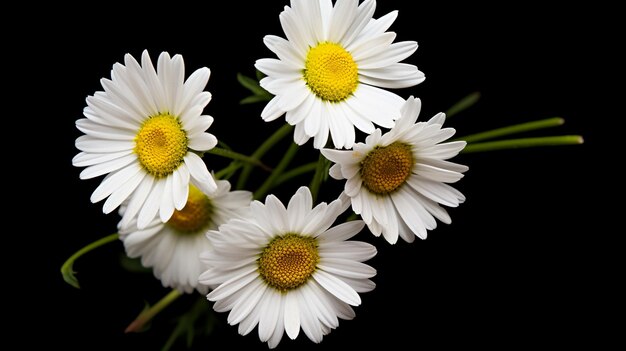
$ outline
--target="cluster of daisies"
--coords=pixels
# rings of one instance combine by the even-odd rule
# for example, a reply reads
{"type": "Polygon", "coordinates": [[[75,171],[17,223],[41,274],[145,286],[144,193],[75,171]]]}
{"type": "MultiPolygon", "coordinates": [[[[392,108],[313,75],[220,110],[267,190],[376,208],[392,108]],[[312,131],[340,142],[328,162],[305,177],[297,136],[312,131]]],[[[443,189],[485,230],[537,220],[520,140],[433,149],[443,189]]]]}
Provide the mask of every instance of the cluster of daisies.
{"type": "Polygon", "coordinates": [[[286,39],[268,34],[263,42],[278,57],[257,60],[256,68],[266,75],[259,84],[274,96],[260,114],[266,122],[284,116],[287,123],[294,126],[294,142],[301,146],[313,137],[313,147],[334,164],[329,172],[333,179],[345,180],[345,189],[332,203],[314,203],[310,189],[301,186],[286,204],[271,194],[262,202],[253,200],[250,191],[232,190],[229,181],[216,179],[200,155],[218,145],[216,136],[206,132],[215,119],[202,113],[212,96],[204,90],[210,75],[209,68],[198,69],[185,79],[183,57],[162,52],[155,66],[148,52],[143,52],[140,63],[130,55],[114,65],[109,79],[101,79],[103,90],[88,97],[83,117],[75,125],[84,134],[75,141],[80,152],[73,160],[74,166],[86,168],[79,174],[82,180],[106,175],[91,197],[92,202],[102,201],[105,214],[120,209],[119,233],[129,257],[138,257],[164,285],[189,294],[195,290],[207,295],[217,312],[230,312],[227,321],[245,335],[257,327],[260,340],[276,347],[285,333],[294,340],[301,330],[315,343],[340,324],[338,319],[352,319],[355,315],[353,308],[361,303],[359,294],[373,290],[376,270],[363,262],[377,254],[374,245],[350,239],[365,228],[392,244],[400,238],[410,243],[417,236],[423,239],[439,222],[450,223],[450,217],[441,205],[455,207],[465,200],[463,195],[448,184],[460,180],[468,167],[447,161],[465,147],[464,141],[444,142],[456,132],[443,126],[445,115],[441,113],[426,121],[417,122],[422,102],[413,96],[406,100],[384,88],[406,88],[424,81],[424,75],[415,66],[401,62],[417,50],[417,42],[394,42],[395,33],[387,31],[397,17],[396,11],[374,20],[376,0],[336,0],[292,0],[279,17],[286,39]],[[334,225],[338,217],[350,208],[362,218],[334,225]],[[355,128],[368,135],[363,142],[358,142],[355,128]]]}

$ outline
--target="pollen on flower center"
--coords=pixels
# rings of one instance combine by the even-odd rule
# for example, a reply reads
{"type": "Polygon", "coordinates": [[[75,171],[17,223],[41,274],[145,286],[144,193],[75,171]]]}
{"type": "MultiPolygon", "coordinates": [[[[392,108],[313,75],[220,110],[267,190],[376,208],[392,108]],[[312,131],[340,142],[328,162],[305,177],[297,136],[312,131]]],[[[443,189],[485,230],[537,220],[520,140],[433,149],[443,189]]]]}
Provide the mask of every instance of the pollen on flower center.
{"type": "Polygon", "coordinates": [[[411,174],[414,163],[413,153],[410,145],[396,142],[384,147],[377,147],[369,153],[361,163],[361,176],[363,180],[363,185],[370,191],[377,194],[387,194],[392,192],[402,185],[411,174]]]}
{"type": "Polygon", "coordinates": [[[211,223],[213,208],[211,201],[207,196],[194,186],[190,184],[188,199],[185,207],[181,210],[175,210],[173,214],[166,224],[170,226],[180,233],[185,234],[193,234],[208,228],[211,223]]]}
{"type": "Polygon", "coordinates": [[[297,288],[306,282],[314,272],[319,261],[319,255],[317,245],[317,241],[315,238],[302,236],[294,233],[290,233],[280,237],[276,237],[266,246],[258,260],[259,272],[261,276],[270,286],[282,292],[285,292],[297,288]]]}
{"type": "Polygon", "coordinates": [[[138,157],[139,161],[146,171],[157,178],[165,177],[174,172],[182,162],[188,150],[188,142],[187,135],[178,119],[168,114],[162,114],[151,117],[144,122],[135,138],[135,146],[134,150],[138,157]]]}
{"type": "Polygon", "coordinates": [[[358,71],[357,66],[351,54],[338,44],[327,42],[323,42],[309,50],[306,59],[304,74],[304,78],[309,88],[321,99],[333,102],[338,102],[346,99],[356,90],[358,83],[358,71]]]}

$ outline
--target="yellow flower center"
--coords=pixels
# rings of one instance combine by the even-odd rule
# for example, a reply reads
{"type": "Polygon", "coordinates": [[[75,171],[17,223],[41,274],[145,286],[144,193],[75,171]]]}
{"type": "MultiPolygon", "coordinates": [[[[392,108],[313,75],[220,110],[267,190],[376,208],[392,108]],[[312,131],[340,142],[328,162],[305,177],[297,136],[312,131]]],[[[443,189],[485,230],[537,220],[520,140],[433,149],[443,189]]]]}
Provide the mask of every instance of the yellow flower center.
{"type": "Polygon", "coordinates": [[[135,138],[136,145],[134,150],[138,157],[139,161],[146,171],[157,178],[165,177],[173,173],[179,166],[183,162],[183,158],[186,154],[188,150],[188,141],[186,133],[178,119],[168,114],[160,114],[149,118],[144,122],[135,138]]]}
{"type": "Polygon", "coordinates": [[[188,199],[185,207],[181,210],[175,210],[167,224],[181,234],[194,234],[207,229],[210,225],[213,212],[213,207],[211,201],[207,196],[194,186],[190,184],[188,199]]]}
{"type": "Polygon", "coordinates": [[[283,236],[274,238],[264,249],[258,261],[260,275],[270,286],[282,292],[285,292],[297,288],[306,282],[313,274],[319,261],[319,256],[316,239],[311,237],[302,236],[294,233],[289,233],[283,236]]]}
{"type": "Polygon", "coordinates": [[[358,83],[358,71],[357,66],[351,54],[338,44],[327,42],[323,42],[310,49],[307,55],[304,73],[304,78],[309,88],[321,99],[333,102],[338,102],[346,99],[356,90],[358,83]]]}
{"type": "Polygon", "coordinates": [[[396,142],[385,147],[377,147],[369,153],[361,163],[361,168],[360,173],[363,180],[363,186],[373,193],[378,194],[387,194],[392,192],[405,183],[406,179],[410,176],[414,165],[414,160],[411,146],[406,144],[396,142]]]}

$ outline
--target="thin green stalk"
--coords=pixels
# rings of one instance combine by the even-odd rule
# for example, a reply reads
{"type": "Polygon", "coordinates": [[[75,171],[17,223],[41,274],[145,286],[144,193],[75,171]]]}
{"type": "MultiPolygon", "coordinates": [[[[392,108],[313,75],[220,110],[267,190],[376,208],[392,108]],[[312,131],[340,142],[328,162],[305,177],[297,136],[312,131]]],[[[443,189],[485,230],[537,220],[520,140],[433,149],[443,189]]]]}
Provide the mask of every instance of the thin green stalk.
{"type": "Polygon", "coordinates": [[[500,137],[535,130],[559,126],[564,123],[564,119],[559,117],[552,118],[524,123],[500,128],[457,138],[454,140],[463,140],[469,143],[486,140],[493,139],[500,137]]]}
{"type": "Polygon", "coordinates": [[[289,171],[284,173],[278,177],[276,179],[273,185],[277,186],[291,179],[303,174],[314,171],[317,167],[317,162],[312,162],[307,164],[297,167],[289,171]]]}
{"type": "Polygon", "coordinates": [[[446,117],[449,118],[467,109],[477,103],[481,96],[480,92],[474,92],[465,97],[456,103],[446,111],[446,117]]]}
{"type": "Polygon", "coordinates": [[[271,188],[274,184],[275,180],[280,176],[289,164],[298,151],[299,147],[298,145],[292,142],[291,145],[279,163],[262,185],[260,186],[254,194],[254,199],[259,199],[266,195],[271,188]]]}
{"type": "Polygon", "coordinates": [[[267,171],[271,171],[271,168],[267,166],[257,159],[250,156],[245,155],[229,150],[217,147],[205,152],[207,153],[244,162],[257,166],[267,171]]]}
{"type": "Polygon", "coordinates": [[[237,170],[243,166],[242,162],[236,161],[232,161],[228,166],[221,170],[215,173],[215,178],[218,179],[229,179],[237,170]]]}
{"type": "Polygon", "coordinates": [[[73,270],[73,265],[76,260],[85,254],[93,250],[106,244],[117,240],[119,236],[118,233],[115,233],[102,238],[98,240],[87,245],[75,253],[66,260],[62,266],[61,269],[62,276],[66,283],[76,288],[80,288],[80,286],[73,270]]]}
{"type": "Polygon", "coordinates": [[[579,144],[583,144],[583,137],[576,135],[570,135],[566,136],[561,136],[541,137],[531,138],[513,139],[470,144],[466,146],[462,153],[471,153],[491,151],[507,149],[522,148],[545,146],[570,145],[579,144]]]}
{"type": "Polygon", "coordinates": [[[313,201],[315,203],[322,182],[326,175],[327,167],[327,161],[325,157],[320,153],[316,166],[316,170],[312,180],[309,187],[312,195],[313,201]]]}
{"type": "MultiPolygon", "coordinates": [[[[293,126],[286,124],[280,128],[263,143],[259,146],[255,152],[250,156],[252,159],[259,160],[277,143],[281,140],[287,135],[291,133],[293,126]]],[[[253,168],[250,164],[246,164],[243,169],[238,179],[236,187],[238,189],[242,189],[245,185],[253,168]]]]}
{"type": "Polygon", "coordinates": [[[177,299],[182,295],[178,290],[174,289],[165,296],[154,305],[147,309],[141,312],[137,318],[125,329],[125,333],[136,332],[143,330],[144,326],[155,316],[177,299]]]}

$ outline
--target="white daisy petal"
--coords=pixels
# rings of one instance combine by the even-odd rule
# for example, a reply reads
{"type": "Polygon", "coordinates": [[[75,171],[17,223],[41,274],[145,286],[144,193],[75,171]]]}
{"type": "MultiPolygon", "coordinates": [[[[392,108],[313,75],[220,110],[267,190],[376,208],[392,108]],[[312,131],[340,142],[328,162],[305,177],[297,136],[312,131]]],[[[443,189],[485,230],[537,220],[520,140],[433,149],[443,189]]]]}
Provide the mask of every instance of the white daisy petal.
{"type": "Polygon", "coordinates": [[[90,166],[84,169],[80,174],[80,179],[89,179],[103,175],[120,169],[129,165],[129,164],[137,161],[137,157],[133,154],[129,154],[115,159],[90,166]]]}
{"type": "Polygon", "coordinates": [[[152,189],[154,181],[155,181],[153,177],[147,176],[144,181],[139,184],[135,191],[132,195],[129,202],[124,211],[120,208],[120,212],[123,212],[123,218],[119,224],[119,227],[124,228],[128,227],[130,223],[136,216],[144,204],[146,199],[150,193],[152,189]]]}
{"type": "MultiPolygon", "coordinates": [[[[282,38],[272,35],[268,35],[264,37],[264,43],[269,49],[275,53],[282,62],[284,62],[294,69],[301,69],[305,66],[303,64],[305,56],[293,48],[293,46],[286,40],[282,38]]],[[[269,74],[269,72],[261,71],[266,74],[269,74]]]]}
{"type": "Polygon", "coordinates": [[[291,66],[278,59],[271,59],[267,58],[257,60],[255,64],[255,68],[267,75],[275,76],[281,78],[289,78],[300,75],[300,71],[297,67],[291,66]]]}
{"type": "Polygon", "coordinates": [[[323,337],[322,326],[318,319],[316,315],[314,315],[309,307],[309,297],[302,294],[302,288],[293,292],[292,294],[298,296],[298,302],[300,311],[300,315],[301,327],[304,332],[310,340],[316,343],[320,343],[323,337]]]}
{"type": "Polygon", "coordinates": [[[364,222],[359,220],[354,220],[356,221],[351,221],[340,224],[326,231],[318,236],[318,239],[322,242],[328,241],[331,242],[340,241],[344,241],[351,238],[362,230],[364,226],[364,222]]]}
{"type": "Polygon", "coordinates": [[[243,274],[236,276],[225,282],[208,294],[207,297],[210,301],[216,301],[221,299],[234,293],[240,289],[244,287],[255,279],[257,279],[257,277],[254,273],[257,267],[253,267],[247,271],[243,274]]]}
{"type": "Polygon", "coordinates": [[[391,65],[399,62],[405,59],[414,53],[418,47],[418,43],[411,41],[405,41],[391,44],[388,49],[374,56],[364,59],[359,62],[362,69],[375,69],[391,65]]]}
{"type": "Polygon", "coordinates": [[[148,51],[144,50],[142,54],[141,61],[142,68],[144,72],[144,79],[146,82],[149,92],[153,99],[158,111],[167,111],[167,104],[163,87],[160,83],[157,73],[151,60],[148,51]]]}
{"type": "Polygon", "coordinates": [[[185,109],[187,108],[189,104],[197,95],[201,93],[206,86],[208,82],[211,73],[209,68],[205,67],[199,69],[192,73],[188,79],[184,82],[182,95],[177,111],[175,109],[174,113],[178,115],[185,109]]]}
{"type": "Polygon", "coordinates": [[[410,87],[419,84],[425,80],[425,76],[420,72],[410,76],[400,79],[386,79],[374,78],[369,76],[363,75],[359,76],[359,80],[363,83],[375,86],[386,88],[397,89],[410,87]]]}
{"type": "Polygon", "coordinates": [[[185,205],[186,204],[189,190],[189,179],[190,177],[189,172],[185,164],[181,164],[178,169],[174,172],[173,176],[172,189],[172,195],[174,203],[175,210],[182,210],[185,205]]]}
{"type": "Polygon", "coordinates": [[[280,301],[278,303],[278,316],[274,330],[273,334],[268,341],[268,347],[271,349],[275,348],[280,342],[284,333],[284,302],[285,298],[281,295],[279,297],[280,301]]]}
{"type": "Polygon", "coordinates": [[[329,34],[328,40],[332,42],[341,42],[345,35],[350,25],[353,23],[357,13],[358,0],[338,0],[334,6],[330,23],[329,34]]]}
{"type": "MultiPolygon", "coordinates": [[[[324,256],[328,258],[341,258],[350,259],[358,262],[362,262],[373,258],[377,252],[376,248],[372,245],[367,243],[346,241],[347,242],[337,241],[329,241],[327,242],[321,242],[319,247],[324,256]]],[[[361,230],[365,223],[361,221],[360,228],[357,233],[361,230]]]]}
{"type": "Polygon", "coordinates": [[[239,323],[251,313],[258,303],[268,290],[259,280],[253,280],[250,284],[241,290],[245,292],[238,299],[239,303],[234,306],[228,317],[228,322],[231,326],[239,323]]]}
{"type": "Polygon", "coordinates": [[[285,309],[284,320],[285,330],[288,336],[293,340],[298,336],[300,328],[300,316],[298,300],[296,294],[287,294],[285,297],[285,309]]]}
{"type": "Polygon", "coordinates": [[[135,134],[128,130],[99,124],[90,120],[86,118],[83,118],[76,121],[76,127],[82,132],[93,137],[104,139],[115,140],[132,140],[135,138],[135,134]]]}
{"type": "Polygon", "coordinates": [[[76,139],[76,147],[80,150],[84,152],[93,153],[98,153],[117,152],[131,150],[135,147],[135,142],[128,140],[116,140],[98,139],[94,137],[84,135],[76,139]]]}
{"type": "Polygon", "coordinates": [[[269,122],[274,120],[281,116],[286,112],[280,108],[279,103],[278,103],[280,99],[278,97],[274,97],[266,106],[263,111],[262,110],[261,117],[265,120],[263,121],[269,122]]]}
{"type": "Polygon", "coordinates": [[[280,18],[280,22],[284,32],[292,46],[300,56],[304,56],[306,52],[307,46],[308,44],[302,32],[298,27],[297,21],[294,17],[294,13],[287,7],[286,10],[282,12],[279,17],[280,18]]]}
{"type": "Polygon", "coordinates": [[[446,117],[445,113],[441,112],[442,113],[439,113],[430,119],[427,123],[430,124],[436,124],[443,125],[445,121],[446,117]]]}
{"type": "Polygon", "coordinates": [[[144,229],[152,221],[159,211],[159,207],[161,203],[160,199],[165,187],[166,179],[160,179],[156,181],[154,186],[151,192],[148,196],[145,203],[144,207],[140,211],[138,215],[137,222],[137,229],[144,229]]]}
{"type": "Polygon", "coordinates": [[[167,222],[170,218],[174,212],[173,187],[172,182],[173,184],[173,176],[169,176],[165,179],[165,183],[161,199],[160,198],[161,203],[159,211],[160,218],[162,222],[167,222]]]}
{"type": "Polygon", "coordinates": [[[275,308],[279,305],[281,298],[281,294],[271,289],[267,289],[268,293],[264,300],[260,313],[260,319],[258,327],[259,339],[263,342],[267,342],[273,334],[277,324],[279,315],[279,308],[275,308]]]}
{"type": "Polygon", "coordinates": [[[111,212],[122,204],[135,190],[147,175],[146,173],[140,171],[133,176],[120,187],[116,190],[108,197],[103,206],[103,212],[107,214],[111,212]]]}
{"type": "MultiPolygon", "coordinates": [[[[393,32],[388,32],[372,37],[368,40],[359,42],[359,44],[347,48],[352,53],[354,58],[357,63],[362,64],[365,60],[381,53],[388,49],[395,39],[397,34],[393,32]]],[[[360,67],[359,73],[362,74],[374,70],[360,67]]],[[[384,66],[378,70],[386,69],[389,66],[384,66]]],[[[388,74],[381,77],[378,78],[388,77],[390,75],[388,74]]]]}
{"type": "Polygon", "coordinates": [[[351,260],[339,258],[326,258],[317,266],[321,269],[329,273],[343,277],[358,279],[370,278],[376,275],[376,270],[365,264],[351,260]]]}
{"type": "Polygon", "coordinates": [[[316,98],[309,94],[305,98],[303,102],[296,108],[286,112],[286,120],[288,124],[294,125],[298,124],[306,118],[311,115],[313,106],[316,102],[316,98]]]}
{"type": "Polygon", "coordinates": [[[398,15],[398,11],[395,10],[377,19],[370,21],[363,31],[360,37],[364,37],[373,36],[382,33],[388,30],[395,21],[398,15]]]}
{"type": "Polygon", "coordinates": [[[353,306],[358,306],[361,302],[359,295],[351,287],[341,280],[333,275],[329,273],[322,271],[318,271],[313,276],[316,282],[320,284],[321,286],[340,300],[353,306]]]}
{"type": "Polygon", "coordinates": [[[188,145],[190,149],[200,151],[205,151],[209,150],[213,148],[217,145],[217,141],[216,137],[211,134],[207,133],[201,133],[192,137],[189,142],[188,145]]]}
{"type": "Polygon", "coordinates": [[[191,177],[195,180],[194,184],[202,189],[208,193],[215,191],[217,188],[215,181],[211,175],[208,171],[206,165],[198,155],[190,152],[184,158],[185,163],[188,168],[191,177]]]}
{"type": "Polygon", "coordinates": [[[342,41],[345,43],[346,47],[350,47],[350,45],[356,37],[357,38],[361,34],[363,30],[372,18],[374,11],[376,7],[376,0],[365,0],[358,8],[356,16],[347,31],[342,41]]]}
{"type": "Polygon", "coordinates": [[[117,152],[107,153],[95,153],[81,152],[75,156],[72,160],[73,166],[78,167],[85,167],[105,162],[125,156],[130,154],[134,151],[130,150],[117,152]]]}
{"type": "Polygon", "coordinates": [[[214,120],[215,119],[211,116],[205,115],[201,115],[192,127],[186,128],[187,133],[189,133],[189,135],[193,135],[206,131],[212,124],[214,120]]]}
{"type": "Polygon", "coordinates": [[[94,191],[91,196],[90,200],[94,203],[98,202],[107,197],[137,173],[143,170],[141,168],[138,163],[132,163],[126,167],[114,172],[109,174],[94,191]]]}

